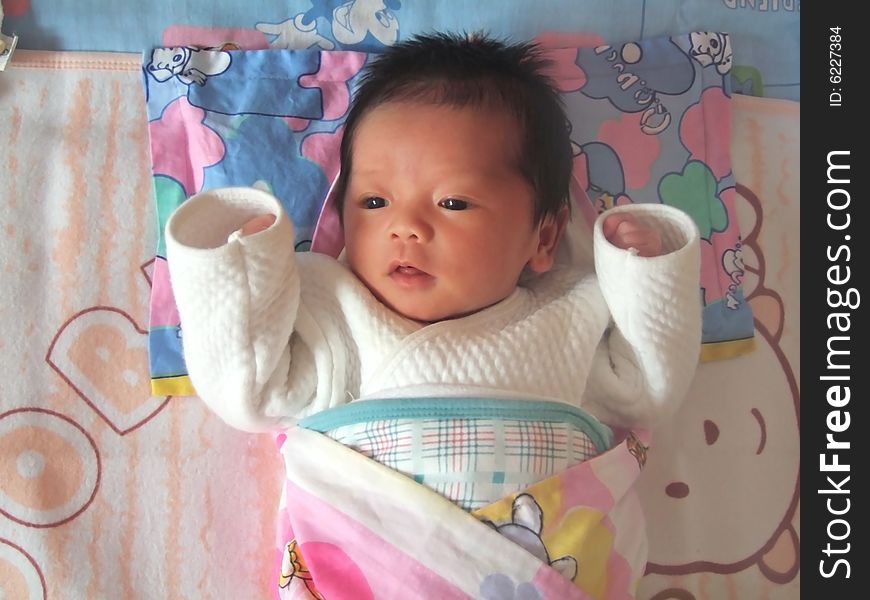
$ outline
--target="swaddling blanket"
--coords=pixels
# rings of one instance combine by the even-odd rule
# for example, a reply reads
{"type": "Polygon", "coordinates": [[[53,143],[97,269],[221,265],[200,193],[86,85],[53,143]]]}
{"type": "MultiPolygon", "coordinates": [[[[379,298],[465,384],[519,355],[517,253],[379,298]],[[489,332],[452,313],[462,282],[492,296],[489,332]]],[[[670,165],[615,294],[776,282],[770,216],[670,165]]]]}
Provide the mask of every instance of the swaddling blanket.
{"type": "MultiPolygon", "coordinates": [[[[630,433],[624,441],[599,455],[471,513],[465,511],[415,480],[376,462],[318,432],[304,427],[324,425],[308,419],[278,438],[287,476],[281,507],[277,545],[282,567],[278,580],[279,597],[299,599],[436,598],[612,599],[632,598],[646,561],[645,526],[632,486],[645,462],[645,434],[630,433]]],[[[583,412],[566,404],[561,417],[548,412],[551,403],[544,403],[543,419],[570,421],[583,412]]],[[[357,409],[363,402],[328,410],[333,418],[357,409]]],[[[482,419],[500,415],[490,406],[477,413],[482,419]]],[[[405,400],[392,400],[393,408],[405,400]]],[[[527,401],[528,407],[541,404],[527,401]]]]}
{"type": "Polygon", "coordinates": [[[400,472],[429,487],[467,510],[478,509],[510,493],[518,492],[532,484],[595,456],[611,447],[612,435],[610,429],[584,410],[558,402],[505,399],[452,398],[404,398],[400,400],[371,400],[353,403],[344,409],[324,411],[304,420],[303,427],[326,433],[330,437],[380,463],[400,472]]]}

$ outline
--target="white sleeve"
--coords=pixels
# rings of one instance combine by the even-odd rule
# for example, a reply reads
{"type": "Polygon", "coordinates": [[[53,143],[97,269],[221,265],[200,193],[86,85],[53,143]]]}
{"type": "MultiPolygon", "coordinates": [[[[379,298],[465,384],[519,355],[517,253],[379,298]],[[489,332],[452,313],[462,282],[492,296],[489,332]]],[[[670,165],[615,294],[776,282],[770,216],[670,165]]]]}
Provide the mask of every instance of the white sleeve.
{"type": "Polygon", "coordinates": [[[678,209],[658,204],[638,204],[611,209],[599,217],[594,226],[593,239],[597,278],[612,318],[611,326],[596,350],[584,398],[594,414],[609,424],[620,426],[649,426],[678,409],[693,377],[700,353],[701,331],[700,261],[699,232],[691,217],[678,209]],[[605,239],[602,228],[604,218],[617,212],[630,212],[642,223],[658,230],[662,237],[664,254],[656,257],[642,257],[614,246],[605,239]]]}
{"type": "Polygon", "coordinates": [[[273,195],[251,188],[223,188],[200,193],[187,200],[173,213],[166,226],[167,257],[172,286],[181,321],[183,346],[188,373],[199,396],[228,424],[247,431],[264,431],[284,428],[292,423],[292,418],[312,401],[316,386],[315,369],[300,369],[290,361],[291,350],[305,355],[305,348],[296,348],[292,340],[300,299],[300,276],[295,254],[293,225],[273,195]],[[276,222],[263,232],[241,237],[231,234],[251,218],[265,214],[275,214],[276,222]]]}

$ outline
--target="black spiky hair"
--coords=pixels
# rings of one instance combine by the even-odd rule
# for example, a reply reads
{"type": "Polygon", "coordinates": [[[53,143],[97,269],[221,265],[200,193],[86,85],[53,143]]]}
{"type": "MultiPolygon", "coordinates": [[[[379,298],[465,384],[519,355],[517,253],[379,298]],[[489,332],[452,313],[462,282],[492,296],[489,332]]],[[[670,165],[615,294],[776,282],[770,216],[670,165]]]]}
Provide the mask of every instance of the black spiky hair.
{"type": "Polygon", "coordinates": [[[479,34],[434,33],[416,36],[391,46],[368,63],[358,84],[346,122],[340,149],[340,174],[335,188],[336,207],[341,218],[351,165],[355,133],[366,114],[378,106],[390,102],[404,102],[505,111],[517,121],[521,141],[517,159],[520,170],[535,192],[534,219],[536,223],[567,205],[572,156],[568,122],[560,96],[546,72],[550,62],[535,43],[510,43],[479,34]]]}

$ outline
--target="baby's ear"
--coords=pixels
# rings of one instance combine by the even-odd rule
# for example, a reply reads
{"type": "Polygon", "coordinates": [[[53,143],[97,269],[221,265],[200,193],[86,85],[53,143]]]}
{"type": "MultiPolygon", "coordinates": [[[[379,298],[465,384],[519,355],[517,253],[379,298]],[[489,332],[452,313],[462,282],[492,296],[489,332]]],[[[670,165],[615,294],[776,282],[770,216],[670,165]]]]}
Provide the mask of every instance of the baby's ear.
{"type": "Polygon", "coordinates": [[[543,273],[551,269],[554,263],[557,248],[565,230],[569,215],[569,206],[562,206],[557,213],[546,215],[538,226],[538,245],[527,265],[533,272],[543,273]]]}

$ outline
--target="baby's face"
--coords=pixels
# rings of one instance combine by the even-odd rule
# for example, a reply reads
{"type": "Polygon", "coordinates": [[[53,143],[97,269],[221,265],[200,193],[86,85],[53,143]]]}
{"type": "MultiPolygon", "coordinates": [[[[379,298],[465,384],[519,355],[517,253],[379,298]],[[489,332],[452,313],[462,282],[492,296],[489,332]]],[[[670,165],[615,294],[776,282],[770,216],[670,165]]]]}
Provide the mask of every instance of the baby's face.
{"type": "Polygon", "coordinates": [[[518,169],[518,126],[508,115],[490,111],[411,103],[386,103],[375,108],[360,122],[354,141],[352,167],[344,200],[345,245],[350,268],[382,302],[406,317],[428,323],[470,314],[505,299],[515,288],[523,267],[528,264],[535,270],[546,270],[539,259],[540,229],[533,221],[533,190],[518,169]]]}

